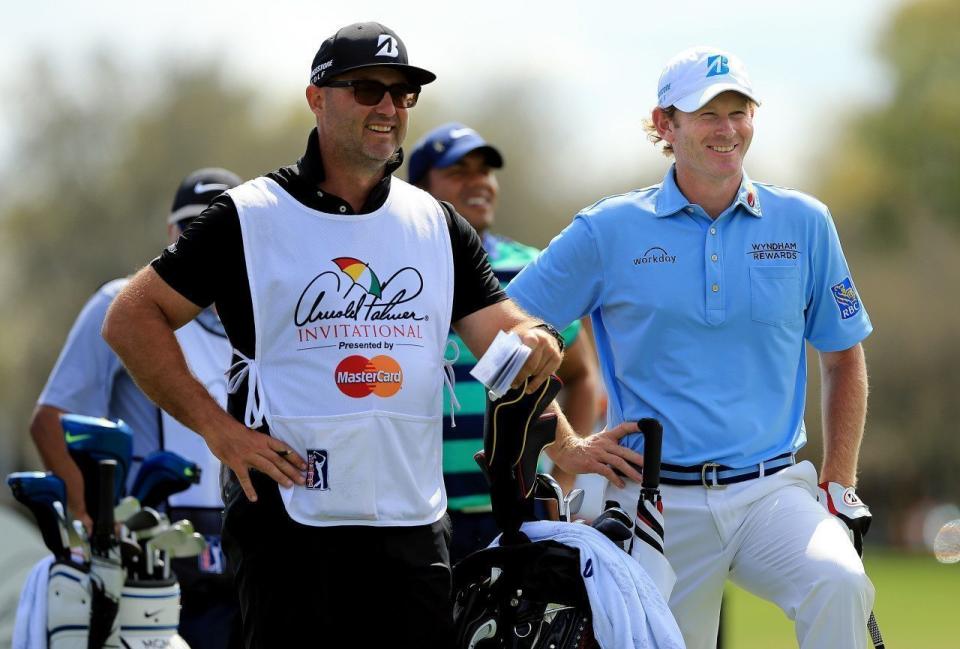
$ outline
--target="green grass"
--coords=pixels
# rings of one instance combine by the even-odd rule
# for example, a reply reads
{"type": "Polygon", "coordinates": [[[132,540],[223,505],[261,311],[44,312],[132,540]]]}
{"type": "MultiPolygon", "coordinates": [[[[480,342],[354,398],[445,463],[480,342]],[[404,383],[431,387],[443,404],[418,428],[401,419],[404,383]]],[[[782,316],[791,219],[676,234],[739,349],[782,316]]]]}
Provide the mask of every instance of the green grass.
{"type": "MultiPolygon", "coordinates": [[[[866,559],[867,570],[876,588],[875,613],[887,646],[891,649],[958,649],[960,641],[960,564],[940,565],[931,556],[905,554],[868,548],[866,559]]],[[[775,606],[758,598],[731,584],[726,591],[724,622],[725,626],[724,649],[794,649],[798,646],[794,637],[792,622],[775,606]]]]}

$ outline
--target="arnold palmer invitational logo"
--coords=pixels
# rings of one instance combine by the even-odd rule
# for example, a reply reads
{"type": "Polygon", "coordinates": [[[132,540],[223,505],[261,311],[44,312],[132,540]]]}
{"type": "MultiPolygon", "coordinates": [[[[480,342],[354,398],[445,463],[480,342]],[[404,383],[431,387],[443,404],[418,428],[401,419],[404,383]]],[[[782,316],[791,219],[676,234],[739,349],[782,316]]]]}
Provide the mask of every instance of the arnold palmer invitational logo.
{"type": "Polygon", "coordinates": [[[343,359],[337,366],[334,373],[335,382],[340,391],[348,396],[355,398],[362,398],[372,394],[381,397],[390,397],[397,393],[402,387],[403,376],[402,369],[395,359],[385,355],[379,355],[369,359],[359,355],[352,355],[343,359]]]}
{"type": "Polygon", "coordinates": [[[403,267],[383,280],[368,263],[352,257],[339,257],[331,260],[332,268],[319,273],[308,282],[297,301],[293,319],[297,330],[297,343],[300,350],[324,348],[353,349],[392,349],[395,344],[421,346],[422,333],[419,322],[429,321],[429,316],[416,310],[412,304],[423,291],[424,285],[422,274],[412,266],[403,267]]]}

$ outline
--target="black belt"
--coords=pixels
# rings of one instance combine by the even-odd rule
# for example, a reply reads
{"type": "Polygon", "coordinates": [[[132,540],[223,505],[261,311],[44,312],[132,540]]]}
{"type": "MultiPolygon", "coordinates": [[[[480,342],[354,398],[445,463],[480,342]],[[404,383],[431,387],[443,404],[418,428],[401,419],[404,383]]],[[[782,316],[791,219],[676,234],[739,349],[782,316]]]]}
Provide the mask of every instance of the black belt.
{"type": "Polygon", "coordinates": [[[795,453],[788,452],[746,467],[735,468],[712,462],[691,466],[680,466],[665,463],[661,464],[660,479],[661,484],[682,486],[699,485],[709,488],[720,488],[724,486],[774,474],[796,464],[795,453]]]}

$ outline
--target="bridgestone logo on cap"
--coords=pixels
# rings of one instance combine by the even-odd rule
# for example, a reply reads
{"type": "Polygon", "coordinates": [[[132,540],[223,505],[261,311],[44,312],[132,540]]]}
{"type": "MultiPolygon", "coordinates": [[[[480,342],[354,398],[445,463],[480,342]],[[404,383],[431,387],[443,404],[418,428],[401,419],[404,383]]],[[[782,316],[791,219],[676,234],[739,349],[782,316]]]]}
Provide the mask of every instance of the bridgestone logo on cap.
{"type": "Polygon", "coordinates": [[[393,58],[397,58],[399,55],[399,51],[396,40],[390,34],[381,34],[378,39],[378,50],[375,56],[385,56],[393,58]]]}
{"type": "Polygon", "coordinates": [[[326,70],[332,66],[334,62],[332,58],[331,60],[327,61],[316,66],[311,72],[311,78],[314,80],[323,76],[325,70],[326,70]]]}

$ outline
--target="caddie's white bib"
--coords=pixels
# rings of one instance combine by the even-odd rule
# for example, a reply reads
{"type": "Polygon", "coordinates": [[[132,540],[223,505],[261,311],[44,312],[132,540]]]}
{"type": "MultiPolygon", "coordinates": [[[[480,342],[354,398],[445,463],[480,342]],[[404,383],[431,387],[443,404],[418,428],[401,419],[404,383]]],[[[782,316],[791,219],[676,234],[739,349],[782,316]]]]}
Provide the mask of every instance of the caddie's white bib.
{"type": "MultiPolygon", "coordinates": [[[[173,507],[193,507],[221,509],[223,505],[219,484],[220,461],[212,454],[201,436],[161,410],[161,448],[174,452],[199,465],[201,472],[201,481],[187,490],[169,497],[167,502],[173,507]]],[[[224,372],[230,363],[232,349],[228,339],[222,332],[207,326],[199,320],[193,320],[174,332],[191,371],[206,388],[221,407],[226,407],[227,387],[224,372]]]]}
{"type": "Polygon", "coordinates": [[[285,441],[308,460],[307,485],[279,489],[288,514],[297,522],[317,526],[352,524],[383,526],[430,524],[440,519],[446,507],[441,458],[441,402],[443,394],[443,352],[450,323],[453,294],[453,260],[448,227],[440,204],[428,194],[394,177],[384,206],[369,214],[342,216],[315,211],[299,203],[270,179],[260,177],[228,191],[238,210],[252,300],[256,338],[254,359],[244,358],[233,369],[233,383],[244,377],[249,381],[246,424],[254,427],[266,420],[273,436],[285,441]]]}

